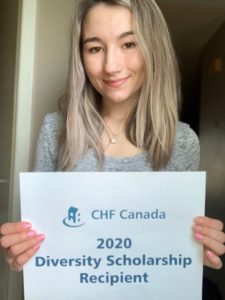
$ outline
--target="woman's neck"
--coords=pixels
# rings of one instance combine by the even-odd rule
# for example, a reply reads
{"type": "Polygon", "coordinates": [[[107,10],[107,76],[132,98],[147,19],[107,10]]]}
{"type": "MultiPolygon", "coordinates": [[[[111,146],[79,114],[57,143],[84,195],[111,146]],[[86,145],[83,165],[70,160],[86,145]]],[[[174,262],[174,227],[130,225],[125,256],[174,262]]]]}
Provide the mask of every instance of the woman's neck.
{"type": "Polygon", "coordinates": [[[136,102],[130,103],[132,102],[126,103],[127,102],[116,103],[102,100],[102,104],[101,113],[103,118],[112,122],[118,125],[126,122],[126,121],[136,104],[136,102]]]}
{"type": "Polygon", "coordinates": [[[103,118],[104,122],[104,128],[102,134],[102,143],[105,155],[113,157],[127,157],[135,155],[143,151],[135,146],[128,140],[126,136],[125,131],[126,122],[130,114],[134,108],[137,102],[132,102],[127,103],[125,101],[118,103],[113,103],[109,101],[102,101],[102,105],[101,114],[103,118]]]}

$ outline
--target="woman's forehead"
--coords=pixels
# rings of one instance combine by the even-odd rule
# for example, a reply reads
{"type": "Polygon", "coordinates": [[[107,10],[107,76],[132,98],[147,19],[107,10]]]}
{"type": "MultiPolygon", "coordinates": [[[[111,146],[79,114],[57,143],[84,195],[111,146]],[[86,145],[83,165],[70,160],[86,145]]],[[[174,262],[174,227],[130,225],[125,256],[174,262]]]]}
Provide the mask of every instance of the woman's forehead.
{"type": "Polygon", "coordinates": [[[90,36],[115,36],[119,36],[125,32],[129,32],[133,30],[132,14],[130,10],[123,6],[119,5],[114,5],[98,4],[89,11],[85,18],[83,22],[82,29],[82,35],[84,39],[90,36]]]}

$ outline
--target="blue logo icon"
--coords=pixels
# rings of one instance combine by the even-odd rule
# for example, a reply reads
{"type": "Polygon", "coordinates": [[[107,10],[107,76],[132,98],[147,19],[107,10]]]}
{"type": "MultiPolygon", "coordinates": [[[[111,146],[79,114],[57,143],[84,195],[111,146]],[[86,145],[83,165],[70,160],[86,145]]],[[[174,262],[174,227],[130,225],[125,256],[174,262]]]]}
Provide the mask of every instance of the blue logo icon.
{"type": "Polygon", "coordinates": [[[81,215],[78,208],[74,207],[70,207],[68,211],[68,216],[63,220],[63,224],[66,226],[71,227],[80,227],[84,225],[84,222],[82,222],[81,217],[81,215]]]}

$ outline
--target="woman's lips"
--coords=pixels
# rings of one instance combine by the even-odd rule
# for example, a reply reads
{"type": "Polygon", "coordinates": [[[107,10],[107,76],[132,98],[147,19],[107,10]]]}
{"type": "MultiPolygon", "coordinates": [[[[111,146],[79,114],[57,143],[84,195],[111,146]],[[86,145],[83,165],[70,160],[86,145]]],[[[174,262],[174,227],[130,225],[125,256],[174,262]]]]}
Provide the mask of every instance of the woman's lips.
{"type": "Polygon", "coordinates": [[[119,87],[125,83],[129,77],[129,76],[127,77],[114,80],[104,80],[104,83],[109,86],[112,87],[119,87]]]}

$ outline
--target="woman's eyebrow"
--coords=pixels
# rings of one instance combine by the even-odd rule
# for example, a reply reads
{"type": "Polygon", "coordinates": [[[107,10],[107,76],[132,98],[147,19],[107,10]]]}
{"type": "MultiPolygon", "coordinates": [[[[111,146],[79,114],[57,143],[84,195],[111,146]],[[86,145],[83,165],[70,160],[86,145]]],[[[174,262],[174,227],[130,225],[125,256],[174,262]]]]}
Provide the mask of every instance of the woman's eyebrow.
{"type": "Polygon", "coordinates": [[[134,32],[133,31],[130,31],[122,33],[119,37],[119,39],[124,38],[131,35],[134,35],[134,32]]]}
{"type": "MultiPolygon", "coordinates": [[[[90,37],[86,38],[83,42],[83,44],[85,44],[91,42],[98,42],[102,43],[103,41],[98,37],[90,37]]],[[[125,32],[119,35],[118,39],[121,39],[131,35],[134,35],[134,32],[132,31],[128,31],[126,32],[125,32]]]]}
{"type": "Polygon", "coordinates": [[[88,38],[87,38],[83,41],[83,45],[84,44],[91,42],[102,42],[102,40],[100,38],[96,37],[90,37],[88,38]]]}

